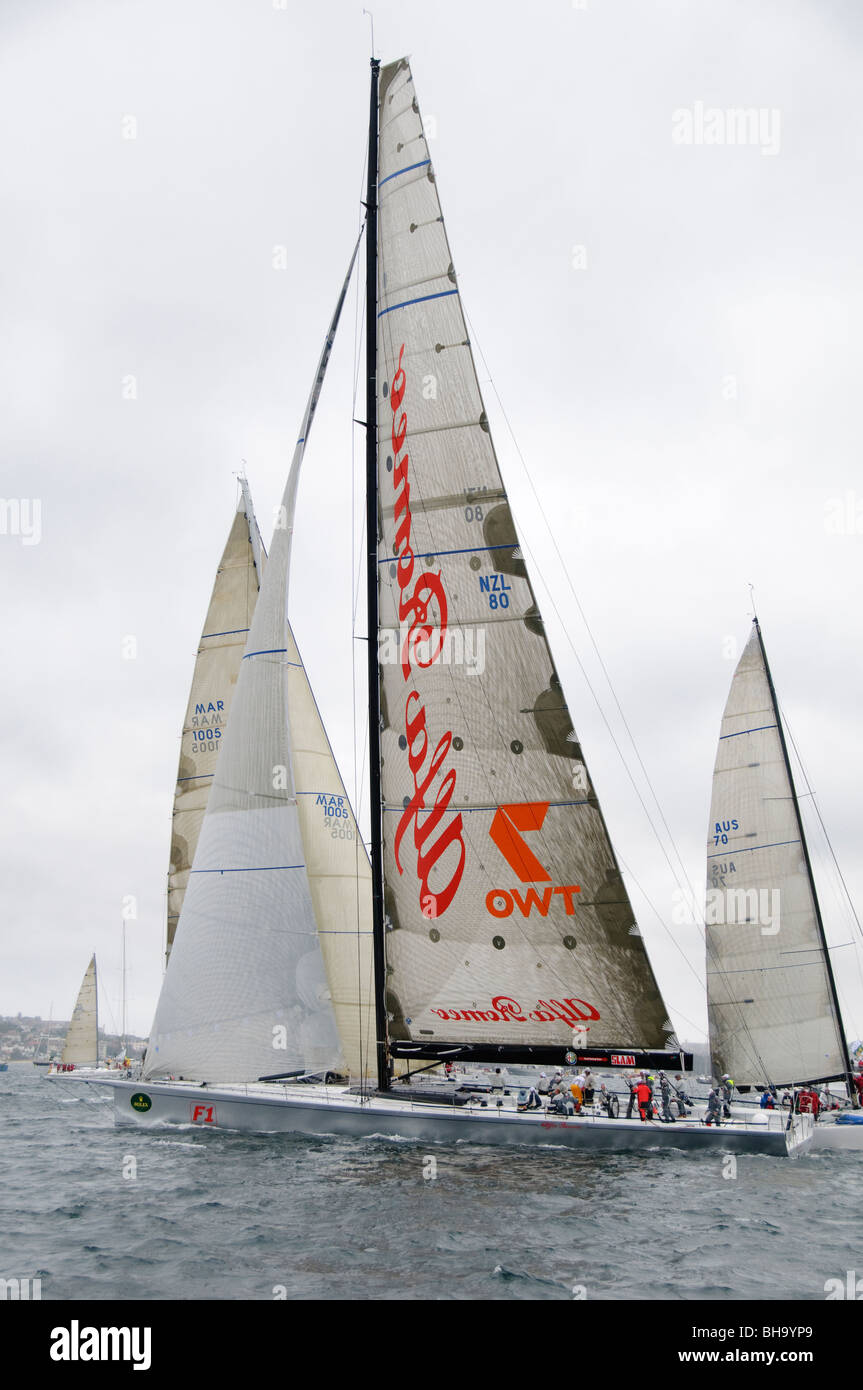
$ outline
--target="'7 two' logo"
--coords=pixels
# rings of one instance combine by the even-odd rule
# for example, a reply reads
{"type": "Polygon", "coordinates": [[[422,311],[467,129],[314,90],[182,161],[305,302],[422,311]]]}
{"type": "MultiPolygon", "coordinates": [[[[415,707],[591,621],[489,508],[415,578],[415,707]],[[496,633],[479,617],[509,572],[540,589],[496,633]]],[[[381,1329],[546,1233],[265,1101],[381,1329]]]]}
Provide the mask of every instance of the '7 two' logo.
{"type": "MultiPolygon", "coordinates": [[[[524,838],[525,833],[541,831],[549,810],[550,802],[509,804],[498,807],[492,821],[489,832],[491,839],[522,884],[544,883],[551,885],[553,878],[524,838]]],[[[545,886],[541,895],[531,886],[523,896],[517,888],[491,890],[486,897],[487,910],[496,918],[509,917],[517,906],[524,918],[530,916],[534,909],[543,917],[547,916],[554,895],[560,895],[564,902],[566,915],[574,915],[573,895],[581,891],[579,885],[545,886]]]]}

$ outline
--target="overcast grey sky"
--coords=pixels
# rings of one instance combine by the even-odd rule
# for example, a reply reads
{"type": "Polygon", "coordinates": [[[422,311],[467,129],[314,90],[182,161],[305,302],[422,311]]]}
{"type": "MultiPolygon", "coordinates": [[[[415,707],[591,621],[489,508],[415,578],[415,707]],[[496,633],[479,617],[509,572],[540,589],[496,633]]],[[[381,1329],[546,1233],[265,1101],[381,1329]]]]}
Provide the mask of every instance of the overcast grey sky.
{"type": "MultiPolygon", "coordinates": [[[[684,1037],[705,1030],[700,933],[672,920],[675,884],[571,650],[573,641],[618,740],[622,727],[497,400],[498,394],[699,898],[716,738],[735,659],[748,634],[751,581],[779,691],[855,901],[862,905],[863,487],[860,464],[861,181],[859,121],[863,15],[856,0],[542,0],[377,0],[375,46],[385,61],[410,53],[455,259],[499,456],[565,688],[666,1000],[684,1037]],[[699,143],[698,112],[750,107],[764,115],[751,143],[699,143]]],[[[0,9],[2,498],[40,501],[41,535],[0,534],[3,606],[2,1011],[68,1017],[91,951],[102,966],[105,1023],[119,1019],[120,919],[127,894],[138,904],[129,932],[129,1026],[148,1032],[160,982],[171,809],[180,731],[197,642],[244,460],[267,539],[316,360],[359,222],[367,121],[369,28],[359,0],[80,0],[5,0],[0,9]]],[[[347,784],[353,785],[351,416],[356,298],[351,295],[306,459],[294,555],[293,624],[347,784]]],[[[834,956],[852,1036],[863,1034],[861,955],[845,945],[834,956]]],[[[827,877],[822,894],[830,939],[841,947],[853,932],[827,877]]]]}

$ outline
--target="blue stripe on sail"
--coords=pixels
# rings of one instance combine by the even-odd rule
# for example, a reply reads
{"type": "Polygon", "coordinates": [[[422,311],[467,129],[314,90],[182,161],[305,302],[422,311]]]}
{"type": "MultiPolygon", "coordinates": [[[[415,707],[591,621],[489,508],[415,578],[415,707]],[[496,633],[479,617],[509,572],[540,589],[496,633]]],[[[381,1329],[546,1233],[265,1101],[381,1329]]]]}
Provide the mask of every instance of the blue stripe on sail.
{"type": "Polygon", "coordinates": [[[406,301],[395,304],[383,310],[379,311],[378,318],[379,318],[397,309],[411,305],[457,294],[458,290],[454,289],[449,291],[440,292],[433,294],[419,297],[406,301]]]}
{"type": "Polygon", "coordinates": [[[745,847],[741,849],[726,849],[724,852],[708,855],[707,859],[716,857],[725,858],[732,858],[741,853],[748,852],[752,852],[762,849],[802,843],[799,839],[783,842],[776,842],[760,846],[745,847]]]}
{"type": "MultiPolygon", "coordinates": [[[[414,556],[415,559],[430,558],[468,553],[473,554],[502,549],[512,550],[516,548],[511,542],[494,546],[474,547],[444,551],[419,553],[414,556]]],[[[399,556],[393,555],[378,561],[379,564],[397,563],[399,556]]]]}
{"type": "Polygon", "coordinates": [[[739,732],[720,736],[720,740],[728,738],[740,736],[747,733],[761,731],[777,727],[776,723],[765,726],[757,726],[753,728],[740,731],[739,732]]]}
{"type": "MultiPolygon", "coordinates": [[[[287,652],[286,648],[280,649],[265,649],[245,654],[243,660],[249,659],[254,656],[268,654],[281,654],[287,652]]],[[[287,662],[283,664],[302,669],[302,663],[287,662]]]]}
{"type": "Polygon", "coordinates": [[[201,640],[212,638],[224,635],[238,635],[250,631],[249,627],[244,629],[230,630],[222,632],[203,634],[201,640]]]}
{"type": "Polygon", "coordinates": [[[394,178],[411,171],[426,166],[430,164],[430,158],[405,167],[387,176],[379,182],[379,187],[394,178]]]}
{"type": "Polygon", "coordinates": [[[306,867],[303,863],[298,865],[282,866],[265,866],[245,868],[206,869],[196,870],[192,869],[190,873],[215,873],[219,874],[241,872],[263,872],[302,869],[306,867]]]}
{"type": "Polygon", "coordinates": [[[203,780],[208,778],[212,778],[215,774],[200,774],[193,777],[178,778],[177,782],[183,782],[191,780],[203,780]]]}

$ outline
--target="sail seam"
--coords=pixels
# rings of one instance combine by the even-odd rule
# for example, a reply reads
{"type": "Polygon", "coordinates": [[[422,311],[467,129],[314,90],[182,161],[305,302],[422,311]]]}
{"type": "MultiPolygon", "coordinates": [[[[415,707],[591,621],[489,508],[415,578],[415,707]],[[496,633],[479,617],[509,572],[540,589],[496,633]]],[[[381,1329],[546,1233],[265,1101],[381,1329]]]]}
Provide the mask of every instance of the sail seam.
{"type": "Polygon", "coordinates": [[[263,872],[289,870],[293,870],[305,868],[305,864],[285,866],[269,866],[228,868],[200,869],[192,869],[190,872],[194,874],[214,874],[249,872],[263,872]]]}

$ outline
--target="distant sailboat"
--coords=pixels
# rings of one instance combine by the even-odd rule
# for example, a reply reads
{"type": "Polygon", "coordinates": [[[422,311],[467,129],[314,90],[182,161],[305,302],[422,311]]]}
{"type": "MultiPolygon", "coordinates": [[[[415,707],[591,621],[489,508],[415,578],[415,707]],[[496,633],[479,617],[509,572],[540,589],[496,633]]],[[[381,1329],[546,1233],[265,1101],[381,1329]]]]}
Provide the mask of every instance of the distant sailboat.
{"type": "Polygon", "coordinates": [[[367,199],[367,564],[372,862],[363,848],[291,630],[287,610],[291,537],[300,467],[347,285],[343,285],[304,418],[192,864],[140,1084],[113,1083],[119,1121],[213,1124],[253,1131],[400,1135],[500,1143],[549,1143],[589,1149],[666,1145],[785,1153],[806,1138],[805,1118],[721,1134],[703,1126],[518,1111],[514,1100],[441,1102],[393,1083],[398,1065],[434,1066],[448,1060],[680,1067],[684,1060],[660,995],[561,689],[491,442],[409,64],[404,59],[382,69],[373,61],[367,199]],[[483,670],[466,652],[481,628],[485,641],[483,670]]]}
{"type": "MultiPolygon", "coordinates": [[[[707,852],[708,884],[706,912],[707,981],[710,1046],[716,1074],[729,1074],[739,1086],[785,1086],[845,1081],[853,1098],[852,1069],[830,956],[780,714],[759,623],[756,619],[733,678],[723,717],[714,772],[707,852]]],[[[815,1135],[816,1144],[824,1127],[819,1123],[815,1135]]]]}
{"type": "Polygon", "coordinates": [[[52,1007],[47,1032],[40,1035],[38,1039],[32,1060],[34,1066],[38,1067],[47,1068],[55,1064],[58,1059],[56,1051],[57,1038],[52,1034],[52,1021],[53,1005],[52,1007]]]}
{"type": "Polygon", "coordinates": [[[65,1040],[60,1060],[60,1067],[97,1068],[99,1064],[98,1033],[98,994],[96,960],[94,955],[91,959],[83,978],[65,1040]]]}

